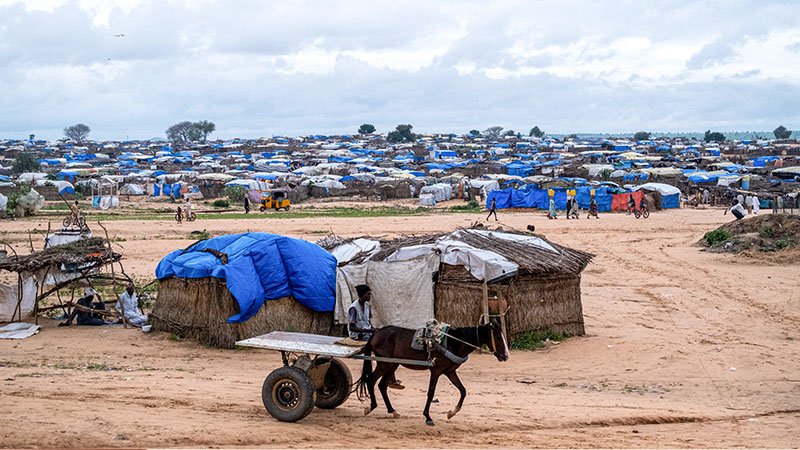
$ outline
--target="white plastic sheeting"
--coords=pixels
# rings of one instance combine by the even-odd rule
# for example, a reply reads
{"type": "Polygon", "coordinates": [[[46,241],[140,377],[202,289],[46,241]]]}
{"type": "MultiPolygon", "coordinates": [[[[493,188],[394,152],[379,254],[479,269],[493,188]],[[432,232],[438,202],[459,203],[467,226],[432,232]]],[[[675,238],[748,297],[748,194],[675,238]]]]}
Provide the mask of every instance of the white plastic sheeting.
{"type": "Polygon", "coordinates": [[[129,195],[145,195],[145,190],[142,185],[138,184],[129,183],[124,185],[120,189],[120,194],[129,195]]]}
{"type": "Polygon", "coordinates": [[[473,188],[483,189],[487,193],[501,188],[497,180],[491,179],[475,179],[470,181],[470,186],[473,188]]]}
{"type": "Polygon", "coordinates": [[[91,231],[57,231],[42,239],[46,241],[45,248],[66,244],[82,239],[87,239],[92,237],[91,231]]]}
{"type": "MultiPolygon", "coordinates": [[[[4,322],[11,321],[19,299],[18,284],[10,285],[0,283],[0,322],[4,322]]],[[[28,316],[33,310],[37,289],[33,277],[29,276],[22,279],[22,301],[21,303],[22,317],[28,316]]]]}
{"type": "Polygon", "coordinates": [[[680,193],[680,190],[674,186],[662,183],[646,183],[641,185],[636,186],[631,190],[636,191],[643,189],[652,191],[655,190],[659,191],[661,195],[665,196],[672,195],[680,193]]]}
{"type": "Polygon", "coordinates": [[[420,206],[428,207],[432,207],[436,205],[436,201],[434,195],[432,194],[420,194],[419,198],[420,204],[420,206]]]}
{"type": "Polygon", "coordinates": [[[18,198],[17,203],[18,207],[21,207],[25,210],[26,214],[37,214],[44,204],[45,200],[36,190],[32,189],[27,193],[18,198]]]}
{"type": "Polygon", "coordinates": [[[337,323],[348,323],[348,307],[358,298],[355,286],[362,284],[370,286],[372,293],[370,304],[373,316],[372,321],[373,326],[380,327],[391,325],[414,329],[422,327],[428,321],[434,318],[434,286],[432,274],[439,269],[439,256],[433,252],[423,256],[402,262],[370,261],[356,265],[347,265],[337,269],[336,290],[336,304],[333,317],[337,323]]]}
{"type": "Polygon", "coordinates": [[[439,183],[431,186],[427,186],[423,187],[420,191],[420,195],[425,194],[432,194],[437,202],[447,201],[452,198],[452,187],[448,184],[439,183]]]}
{"type": "Polygon", "coordinates": [[[338,246],[331,251],[331,252],[336,258],[338,262],[346,262],[351,260],[358,254],[362,252],[370,252],[371,254],[377,251],[380,247],[379,242],[363,238],[359,238],[338,246]]]}

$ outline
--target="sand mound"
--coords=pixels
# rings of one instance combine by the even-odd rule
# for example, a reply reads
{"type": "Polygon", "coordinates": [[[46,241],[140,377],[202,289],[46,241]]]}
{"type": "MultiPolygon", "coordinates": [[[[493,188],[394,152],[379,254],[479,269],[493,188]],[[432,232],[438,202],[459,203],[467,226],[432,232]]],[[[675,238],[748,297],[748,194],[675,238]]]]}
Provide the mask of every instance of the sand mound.
{"type": "Polygon", "coordinates": [[[734,220],[705,235],[699,244],[708,247],[712,251],[739,253],[746,252],[749,257],[761,259],[758,253],[771,253],[767,259],[778,259],[784,261],[783,257],[791,257],[798,258],[798,244],[800,244],[800,216],[787,214],[767,214],[758,216],[751,216],[741,220],[734,220]]]}

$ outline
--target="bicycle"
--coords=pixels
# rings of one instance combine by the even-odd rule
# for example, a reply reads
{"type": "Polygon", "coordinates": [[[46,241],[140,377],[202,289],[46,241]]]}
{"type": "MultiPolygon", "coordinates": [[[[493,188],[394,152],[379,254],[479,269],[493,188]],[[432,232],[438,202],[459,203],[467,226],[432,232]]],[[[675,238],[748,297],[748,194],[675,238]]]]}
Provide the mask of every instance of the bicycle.
{"type": "Polygon", "coordinates": [[[644,205],[639,209],[635,209],[634,211],[634,215],[636,219],[642,217],[646,219],[649,218],[650,214],[648,207],[644,205]]]}
{"type": "Polygon", "coordinates": [[[86,223],[85,218],[71,214],[63,219],[62,223],[63,227],[67,228],[73,225],[77,228],[82,229],[86,227],[86,223]]]}

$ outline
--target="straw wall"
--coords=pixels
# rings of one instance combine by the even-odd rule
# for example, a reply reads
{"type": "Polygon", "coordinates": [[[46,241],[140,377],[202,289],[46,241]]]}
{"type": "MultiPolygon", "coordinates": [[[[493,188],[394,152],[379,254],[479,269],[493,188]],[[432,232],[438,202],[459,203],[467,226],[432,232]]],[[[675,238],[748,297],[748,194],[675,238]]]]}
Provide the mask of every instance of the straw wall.
{"type": "MultiPolygon", "coordinates": [[[[575,335],[585,334],[582,310],[580,284],[580,275],[552,275],[544,277],[527,275],[523,273],[500,284],[489,284],[489,296],[505,297],[510,308],[506,316],[506,322],[509,335],[512,339],[525,331],[548,330],[575,335]]],[[[482,283],[472,277],[463,267],[444,265],[435,289],[435,315],[438,320],[456,326],[473,326],[479,323],[482,312],[482,283]]]]}
{"type": "Polygon", "coordinates": [[[150,318],[154,329],[160,331],[173,332],[185,338],[197,339],[205,345],[214,347],[233,348],[236,341],[275,331],[293,331],[316,334],[330,334],[333,326],[333,312],[316,312],[289,297],[269,301],[265,302],[259,312],[244,323],[230,324],[226,322],[227,318],[239,312],[238,304],[226,287],[225,281],[212,278],[190,279],[170,278],[160,281],[158,298],[150,318]]]}

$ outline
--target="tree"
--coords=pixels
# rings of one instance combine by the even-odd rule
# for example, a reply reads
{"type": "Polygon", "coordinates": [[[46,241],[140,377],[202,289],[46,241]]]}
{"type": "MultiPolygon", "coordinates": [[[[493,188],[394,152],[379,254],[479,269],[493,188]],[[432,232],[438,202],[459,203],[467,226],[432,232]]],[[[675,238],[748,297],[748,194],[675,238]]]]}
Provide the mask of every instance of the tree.
{"type": "Polygon", "coordinates": [[[189,141],[191,131],[193,123],[188,121],[184,121],[173,125],[166,130],[167,139],[174,143],[185,143],[189,141]]]}
{"type": "Polygon", "coordinates": [[[31,153],[19,153],[12,164],[12,173],[19,174],[19,173],[36,172],[40,171],[40,165],[36,157],[31,153]]]}
{"type": "Polygon", "coordinates": [[[529,136],[533,136],[538,138],[543,137],[545,133],[537,126],[535,126],[529,131],[529,136]]]}
{"type": "Polygon", "coordinates": [[[374,133],[376,129],[374,125],[366,123],[364,124],[363,124],[359,127],[358,132],[360,134],[370,134],[374,133]]]}
{"type": "Polygon", "coordinates": [[[66,138],[76,141],[78,143],[82,143],[88,136],[91,130],[87,125],[80,123],[75,125],[66,127],[64,129],[64,134],[66,138]]]}
{"type": "Polygon", "coordinates": [[[476,137],[481,136],[481,132],[475,129],[471,130],[470,130],[469,134],[476,137]]]}
{"type": "Polygon", "coordinates": [[[639,131],[634,134],[634,140],[636,141],[640,141],[649,140],[651,136],[649,132],[643,131],[639,131]]]}
{"type": "Polygon", "coordinates": [[[412,141],[416,140],[416,135],[410,131],[414,127],[410,124],[401,124],[397,126],[395,130],[390,132],[387,137],[387,140],[391,142],[405,142],[412,141]]]}
{"type": "Polygon", "coordinates": [[[504,136],[516,136],[517,133],[513,130],[509,130],[504,133],[504,136]]]}
{"type": "Polygon", "coordinates": [[[193,128],[202,135],[202,142],[206,142],[208,135],[214,131],[215,131],[215,124],[212,122],[203,120],[197,122],[193,124],[193,128]]]}
{"type": "Polygon", "coordinates": [[[792,134],[792,130],[788,130],[782,125],[774,129],[773,133],[776,139],[789,139],[792,134]]]}
{"type": "Polygon", "coordinates": [[[711,132],[711,130],[707,130],[704,135],[704,141],[707,142],[722,142],[726,139],[724,135],[720,132],[711,132]]]}
{"type": "Polygon", "coordinates": [[[494,126],[484,130],[483,134],[487,137],[494,140],[498,139],[501,135],[503,128],[504,127],[498,126],[494,126]]]}

